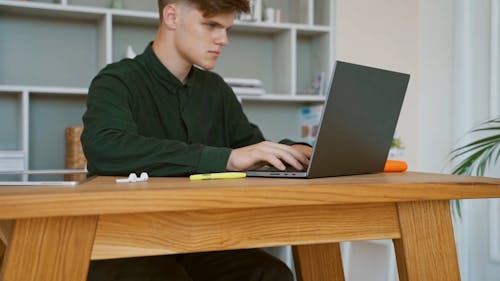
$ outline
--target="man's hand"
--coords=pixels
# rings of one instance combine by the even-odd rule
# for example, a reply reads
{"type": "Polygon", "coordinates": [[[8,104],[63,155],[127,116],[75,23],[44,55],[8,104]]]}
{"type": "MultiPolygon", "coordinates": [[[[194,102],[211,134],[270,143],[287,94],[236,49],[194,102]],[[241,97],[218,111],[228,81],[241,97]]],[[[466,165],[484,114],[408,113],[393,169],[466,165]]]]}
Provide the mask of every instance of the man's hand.
{"type": "Polygon", "coordinates": [[[307,145],[299,144],[293,144],[295,145],[291,145],[291,147],[299,151],[303,154],[309,159],[311,158],[312,152],[312,147],[307,145]]]}
{"type": "Polygon", "coordinates": [[[233,149],[229,157],[226,169],[229,171],[241,171],[246,170],[268,163],[280,170],[285,170],[285,162],[296,169],[301,170],[305,167],[307,167],[312,150],[310,147],[303,145],[296,145],[290,146],[268,141],[264,141],[257,144],[235,149],[233,149]]]}

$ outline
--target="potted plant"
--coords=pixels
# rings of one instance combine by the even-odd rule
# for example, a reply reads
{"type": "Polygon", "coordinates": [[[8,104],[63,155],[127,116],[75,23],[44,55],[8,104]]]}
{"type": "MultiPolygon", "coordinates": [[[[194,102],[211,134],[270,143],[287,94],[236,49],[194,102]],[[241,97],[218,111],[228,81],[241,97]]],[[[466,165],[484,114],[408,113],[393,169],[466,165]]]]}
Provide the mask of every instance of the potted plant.
{"type": "MultiPolygon", "coordinates": [[[[451,160],[457,160],[458,164],[453,168],[452,173],[455,174],[466,175],[483,176],[488,167],[494,167],[497,163],[500,157],[500,116],[480,124],[469,132],[466,134],[471,136],[473,140],[470,142],[451,151],[451,160]]],[[[452,207],[461,218],[460,202],[456,200],[452,202],[452,207]]]]}

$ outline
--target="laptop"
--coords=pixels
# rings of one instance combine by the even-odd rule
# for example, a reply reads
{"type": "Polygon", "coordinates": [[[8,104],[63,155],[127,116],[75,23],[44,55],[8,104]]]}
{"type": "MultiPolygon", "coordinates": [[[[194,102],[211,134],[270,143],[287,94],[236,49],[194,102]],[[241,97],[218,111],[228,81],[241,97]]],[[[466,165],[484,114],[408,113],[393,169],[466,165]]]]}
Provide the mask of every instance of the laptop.
{"type": "Polygon", "coordinates": [[[281,171],[271,166],[265,166],[252,171],[246,171],[247,176],[313,178],[365,174],[382,172],[387,158],[407,88],[410,76],[407,74],[339,61],[337,61],[334,68],[328,96],[324,106],[319,128],[312,155],[306,170],[298,171],[291,168],[281,171]]]}

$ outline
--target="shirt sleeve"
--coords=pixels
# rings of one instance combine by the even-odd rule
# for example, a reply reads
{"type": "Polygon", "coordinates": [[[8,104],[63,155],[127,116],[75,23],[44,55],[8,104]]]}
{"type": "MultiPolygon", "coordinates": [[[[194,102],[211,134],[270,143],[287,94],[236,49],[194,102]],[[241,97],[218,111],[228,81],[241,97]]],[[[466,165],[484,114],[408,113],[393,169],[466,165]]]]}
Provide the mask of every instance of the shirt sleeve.
{"type": "MultiPolygon", "coordinates": [[[[230,105],[226,108],[230,109],[228,115],[230,120],[231,144],[231,148],[238,148],[258,143],[265,140],[264,136],[258,126],[250,122],[244,113],[242,107],[231,88],[223,81],[226,94],[226,103],[230,105]]],[[[309,144],[301,142],[296,142],[289,139],[283,139],[278,143],[289,145],[300,144],[310,146],[309,144]]]]}
{"type": "Polygon", "coordinates": [[[92,82],[87,99],[87,110],[83,116],[84,128],[81,139],[85,155],[88,161],[89,174],[110,175],[127,175],[131,172],[139,173],[145,171],[152,176],[179,176],[197,173],[220,172],[225,170],[231,149],[223,147],[212,147],[200,144],[188,144],[181,141],[148,137],[140,135],[129,106],[131,101],[130,94],[133,89],[129,89],[119,76],[104,72],[98,75],[92,82]]]}
{"type": "Polygon", "coordinates": [[[244,112],[240,103],[230,86],[228,85],[220,77],[221,88],[224,93],[224,109],[226,112],[226,121],[229,129],[230,143],[230,148],[239,148],[258,143],[265,140],[263,135],[258,126],[250,122],[244,112]]]}

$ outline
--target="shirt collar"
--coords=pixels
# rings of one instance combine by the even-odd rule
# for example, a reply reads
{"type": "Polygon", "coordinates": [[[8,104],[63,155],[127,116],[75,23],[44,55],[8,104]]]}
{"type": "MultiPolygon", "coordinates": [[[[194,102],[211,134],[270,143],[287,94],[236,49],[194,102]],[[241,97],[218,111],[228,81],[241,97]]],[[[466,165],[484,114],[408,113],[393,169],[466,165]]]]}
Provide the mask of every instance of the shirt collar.
{"type": "MultiPolygon", "coordinates": [[[[148,67],[150,68],[155,78],[170,91],[173,93],[176,93],[179,87],[183,87],[184,85],[179,79],[168,70],[158,58],[154,52],[152,48],[152,42],[150,42],[146,48],[144,52],[148,67]]],[[[196,67],[192,66],[187,78],[186,85],[188,88],[193,84],[196,71],[196,67]]]]}

